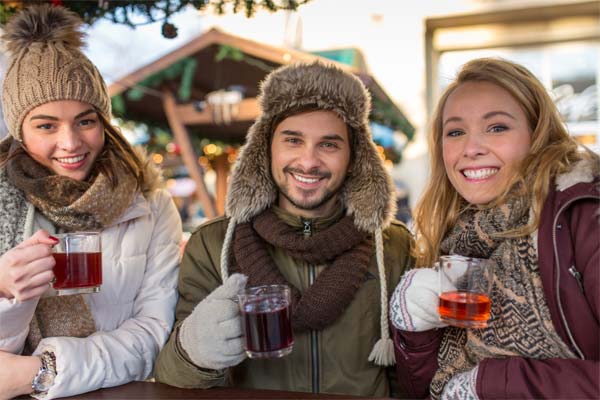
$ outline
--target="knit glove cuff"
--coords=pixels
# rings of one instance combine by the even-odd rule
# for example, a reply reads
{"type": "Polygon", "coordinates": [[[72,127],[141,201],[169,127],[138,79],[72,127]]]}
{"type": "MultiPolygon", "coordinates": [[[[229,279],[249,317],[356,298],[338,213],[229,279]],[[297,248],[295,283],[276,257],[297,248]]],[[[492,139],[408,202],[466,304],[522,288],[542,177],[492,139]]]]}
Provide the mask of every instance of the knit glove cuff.
{"type": "Polygon", "coordinates": [[[476,385],[478,369],[478,365],[476,367],[466,372],[455,375],[445,386],[441,398],[443,400],[479,400],[476,391],[476,385]]]}
{"type": "Polygon", "coordinates": [[[394,292],[390,304],[390,317],[393,324],[397,329],[414,332],[418,332],[446,326],[439,318],[438,310],[439,298],[439,272],[431,268],[419,268],[411,270],[404,275],[394,292]]]}
{"type": "Polygon", "coordinates": [[[244,351],[240,313],[236,295],[245,287],[247,279],[243,274],[233,274],[221,285],[195,307],[193,311],[184,321],[180,329],[179,339],[182,347],[189,356],[192,362],[199,367],[209,369],[222,369],[236,365],[245,359],[246,355],[244,351]]]}

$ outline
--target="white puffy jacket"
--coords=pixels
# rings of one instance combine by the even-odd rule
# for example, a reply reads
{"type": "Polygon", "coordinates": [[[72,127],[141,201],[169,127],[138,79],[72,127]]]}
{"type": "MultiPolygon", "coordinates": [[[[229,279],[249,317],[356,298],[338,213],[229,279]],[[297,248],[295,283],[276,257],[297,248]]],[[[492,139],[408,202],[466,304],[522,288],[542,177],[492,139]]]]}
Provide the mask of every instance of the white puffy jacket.
{"type": "MultiPolygon", "coordinates": [[[[101,233],[102,244],[103,284],[100,293],[85,295],[98,331],[86,338],[56,337],[43,339],[34,353],[38,354],[48,348],[56,353],[57,376],[54,384],[45,398],[65,397],[105,387],[117,386],[135,380],[144,380],[151,375],[155,358],[168,337],[174,321],[174,309],[177,298],[177,276],[181,237],[181,220],[169,195],[163,190],[157,190],[147,199],[140,194],[133,203],[116,222],[101,233]]],[[[20,353],[28,333],[29,324],[37,304],[37,299],[15,304],[9,300],[0,298],[0,350],[20,353]]],[[[33,207],[29,206],[25,238],[32,235],[37,216],[33,216],[33,207]]]]}

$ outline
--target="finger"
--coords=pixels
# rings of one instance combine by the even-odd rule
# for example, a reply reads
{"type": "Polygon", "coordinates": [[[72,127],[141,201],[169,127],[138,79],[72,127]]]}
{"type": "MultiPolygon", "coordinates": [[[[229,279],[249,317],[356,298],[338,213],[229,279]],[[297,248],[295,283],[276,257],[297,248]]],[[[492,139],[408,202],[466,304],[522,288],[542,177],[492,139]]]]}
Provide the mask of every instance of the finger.
{"type": "Polygon", "coordinates": [[[42,294],[49,288],[54,277],[54,274],[52,270],[47,270],[34,275],[30,278],[17,281],[12,285],[11,291],[16,299],[23,301],[42,294]]]}
{"type": "Polygon", "coordinates": [[[244,354],[245,350],[243,348],[243,342],[242,338],[234,338],[236,339],[226,340],[222,349],[222,355],[233,358],[238,357],[244,354]]]}
{"type": "Polygon", "coordinates": [[[53,236],[49,235],[48,231],[41,229],[36,231],[33,235],[16,246],[16,248],[25,248],[33,245],[42,244],[48,245],[52,246],[58,243],[58,239],[53,236]]]}
{"type": "Polygon", "coordinates": [[[54,274],[52,270],[46,270],[31,277],[31,278],[27,284],[27,287],[40,287],[42,286],[51,284],[54,278],[54,274]]]}
{"type": "Polygon", "coordinates": [[[215,299],[231,299],[236,298],[238,293],[245,287],[247,280],[247,276],[240,274],[234,274],[227,278],[224,283],[212,292],[208,297],[215,299]]]}
{"type": "Polygon", "coordinates": [[[231,300],[227,299],[228,300],[219,300],[215,301],[215,305],[214,309],[218,309],[219,313],[216,318],[216,322],[219,323],[233,319],[239,319],[240,312],[239,305],[235,302],[231,300]]]}
{"type": "Polygon", "coordinates": [[[25,265],[30,263],[38,259],[49,258],[53,259],[51,246],[44,244],[35,244],[27,247],[15,248],[10,251],[10,257],[13,265],[25,265]]]}
{"type": "Polygon", "coordinates": [[[219,329],[222,333],[223,337],[227,340],[230,340],[238,338],[242,336],[242,331],[241,318],[238,317],[224,321],[219,324],[219,329]]]}
{"type": "Polygon", "coordinates": [[[50,285],[47,283],[39,286],[29,288],[19,293],[15,296],[15,300],[19,302],[27,301],[41,296],[50,289],[50,285]]]}
{"type": "Polygon", "coordinates": [[[15,281],[18,282],[30,280],[35,276],[39,274],[45,273],[49,273],[53,275],[53,268],[55,265],[55,259],[51,256],[44,257],[38,258],[29,262],[21,268],[18,269],[21,276],[15,278],[15,281]]]}

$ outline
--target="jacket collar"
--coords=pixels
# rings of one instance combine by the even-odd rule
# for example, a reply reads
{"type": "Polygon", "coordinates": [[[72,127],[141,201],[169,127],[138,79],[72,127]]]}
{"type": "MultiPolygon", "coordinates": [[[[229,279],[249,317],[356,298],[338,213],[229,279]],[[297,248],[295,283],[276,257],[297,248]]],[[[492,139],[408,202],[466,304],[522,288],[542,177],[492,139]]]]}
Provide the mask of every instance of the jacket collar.
{"type": "Polygon", "coordinates": [[[116,218],[109,226],[114,226],[124,222],[144,216],[150,214],[151,212],[149,201],[140,193],[138,193],[131,204],[120,217],[116,218]]]}
{"type": "Polygon", "coordinates": [[[277,206],[272,206],[272,209],[279,219],[300,232],[302,232],[306,223],[310,223],[313,233],[317,231],[323,230],[339,221],[345,215],[345,210],[340,206],[336,207],[330,215],[316,218],[305,218],[291,213],[277,206]]]}

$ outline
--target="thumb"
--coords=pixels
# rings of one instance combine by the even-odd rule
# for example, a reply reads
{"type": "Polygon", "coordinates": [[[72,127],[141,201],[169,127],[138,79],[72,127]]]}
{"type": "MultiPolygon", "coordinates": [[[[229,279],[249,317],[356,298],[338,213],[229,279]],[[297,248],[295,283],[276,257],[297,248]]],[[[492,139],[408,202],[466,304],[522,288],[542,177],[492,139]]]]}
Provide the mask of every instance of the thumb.
{"type": "Polygon", "coordinates": [[[223,283],[223,284],[213,291],[206,299],[231,299],[236,297],[246,285],[248,279],[245,275],[237,273],[239,274],[234,274],[227,278],[223,283]]]}
{"type": "Polygon", "coordinates": [[[47,231],[41,229],[36,231],[33,235],[16,246],[16,248],[23,248],[35,245],[40,244],[54,245],[58,243],[58,239],[50,235],[47,231]]]}

